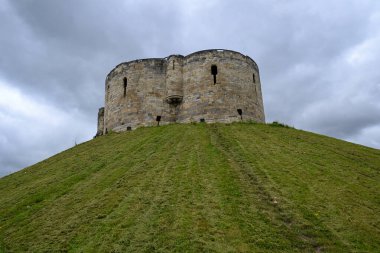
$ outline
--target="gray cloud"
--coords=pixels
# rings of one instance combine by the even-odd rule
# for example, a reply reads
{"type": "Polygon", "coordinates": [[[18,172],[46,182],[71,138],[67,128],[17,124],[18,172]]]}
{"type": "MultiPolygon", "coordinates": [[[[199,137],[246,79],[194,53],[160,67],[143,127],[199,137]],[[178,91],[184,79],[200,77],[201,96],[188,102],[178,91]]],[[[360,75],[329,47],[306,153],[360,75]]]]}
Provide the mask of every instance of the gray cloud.
{"type": "Polygon", "coordinates": [[[7,34],[11,35],[5,39],[8,55],[4,55],[4,59],[0,66],[5,78],[10,78],[27,92],[31,93],[49,95],[52,99],[61,101],[61,106],[71,107],[76,106],[90,110],[96,102],[102,100],[102,90],[94,88],[101,86],[109,69],[121,61],[138,57],[145,56],[147,50],[150,46],[159,48],[165,46],[159,36],[172,41],[175,32],[170,28],[175,28],[171,22],[170,17],[175,19],[177,14],[171,9],[163,8],[161,4],[145,2],[132,8],[120,6],[120,1],[101,1],[97,3],[90,1],[54,1],[42,0],[37,2],[25,0],[10,2],[8,16],[15,25],[7,26],[7,20],[3,20],[3,24],[8,30],[7,34]],[[157,26],[168,27],[162,30],[157,26]],[[141,39],[147,40],[141,44],[141,39]],[[144,19],[148,16],[152,19],[144,19]]]}
{"type": "Polygon", "coordinates": [[[186,0],[180,1],[116,1],[88,0],[74,1],[42,0],[36,1],[22,0],[14,1],[0,0],[0,48],[1,52],[0,63],[0,118],[0,175],[27,166],[73,145],[73,143],[90,139],[95,132],[97,108],[103,105],[105,75],[118,63],[138,58],[163,57],[175,53],[185,54],[208,48],[226,48],[242,52],[256,60],[260,67],[267,121],[278,120],[297,127],[380,148],[380,107],[379,103],[380,79],[378,68],[380,61],[380,3],[375,0],[300,1],[261,0],[249,1],[186,0]],[[4,100],[11,104],[8,108],[4,100]]]}

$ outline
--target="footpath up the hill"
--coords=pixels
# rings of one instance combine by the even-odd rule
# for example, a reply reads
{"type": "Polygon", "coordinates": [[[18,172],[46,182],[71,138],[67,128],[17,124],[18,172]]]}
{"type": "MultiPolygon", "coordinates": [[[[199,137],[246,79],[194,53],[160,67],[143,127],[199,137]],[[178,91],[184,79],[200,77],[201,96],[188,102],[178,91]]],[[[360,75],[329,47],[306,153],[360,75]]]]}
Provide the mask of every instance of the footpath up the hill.
{"type": "Polygon", "coordinates": [[[0,252],[48,252],[61,251],[84,252],[200,252],[206,251],[227,252],[380,252],[380,151],[327,137],[277,125],[245,123],[227,124],[192,124],[142,128],[129,132],[109,134],[76,146],[28,168],[0,179],[0,252]]]}

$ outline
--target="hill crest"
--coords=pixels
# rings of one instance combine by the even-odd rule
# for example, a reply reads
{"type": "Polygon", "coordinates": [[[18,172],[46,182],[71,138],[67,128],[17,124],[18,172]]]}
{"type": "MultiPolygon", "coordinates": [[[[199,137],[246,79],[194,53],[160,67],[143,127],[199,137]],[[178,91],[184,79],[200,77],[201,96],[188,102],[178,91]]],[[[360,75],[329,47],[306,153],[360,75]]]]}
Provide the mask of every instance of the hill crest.
{"type": "Polygon", "coordinates": [[[235,123],[231,124],[177,124],[159,127],[140,128],[132,132],[112,133],[81,144],[25,169],[0,179],[0,251],[100,251],[104,252],[147,251],[182,251],[301,252],[364,251],[375,252],[380,250],[379,215],[380,211],[379,186],[380,151],[327,137],[289,128],[263,124],[235,123]]]}

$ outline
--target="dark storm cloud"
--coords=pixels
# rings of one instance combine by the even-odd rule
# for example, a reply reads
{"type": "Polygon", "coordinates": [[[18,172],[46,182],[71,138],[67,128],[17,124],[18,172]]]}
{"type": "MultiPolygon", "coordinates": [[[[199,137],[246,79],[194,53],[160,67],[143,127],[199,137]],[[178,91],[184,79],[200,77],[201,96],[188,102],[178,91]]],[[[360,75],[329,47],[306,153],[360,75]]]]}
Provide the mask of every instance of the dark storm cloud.
{"type": "Polygon", "coordinates": [[[139,5],[122,5],[124,1],[101,1],[96,3],[92,1],[72,1],[43,0],[35,1],[22,0],[9,2],[8,20],[18,25],[16,27],[8,25],[6,21],[2,22],[10,36],[4,39],[8,47],[0,66],[5,78],[10,78],[27,92],[52,96],[54,100],[61,101],[61,106],[75,106],[91,110],[94,104],[103,97],[102,90],[97,88],[103,84],[107,72],[120,61],[143,56],[149,47],[165,47],[158,38],[162,36],[170,41],[174,34],[175,26],[176,13],[159,3],[150,3],[142,1],[139,5]],[[141,43],[143,38],[147,39],[145,43],[141,43]]]}
{"type": "Polygon", "coordinates": [[[313,131],[380,148],[380,75],[378,69],[380,62],[380,4],[377,0],[295,1],[267,0],[204,1],[198,0],[174,1],[94,1],[22,0],[12,1],[0,0],[0,92],[0,132],[0,174],[23,167],[89,138],[95,133],[97,108],[103,105],[105,76],[117,63],[138,58],[164,57],[174,53],[185,54],[208,48],[225,48],[239,51],[252,57],[260,66],[266,116],[268,121],[278,120],[302,129],[313,131]]]}

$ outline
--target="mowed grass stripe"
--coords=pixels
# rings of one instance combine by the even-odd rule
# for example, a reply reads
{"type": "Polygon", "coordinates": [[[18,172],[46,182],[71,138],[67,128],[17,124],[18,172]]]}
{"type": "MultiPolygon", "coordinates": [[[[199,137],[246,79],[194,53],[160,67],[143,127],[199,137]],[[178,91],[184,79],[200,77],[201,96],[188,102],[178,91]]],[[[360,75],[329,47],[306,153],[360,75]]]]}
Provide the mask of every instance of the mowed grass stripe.
{"type": "MultiPolygon", "coordinates": [[[[70,191],[70,194],[59,195],[60,191],[54,192],[54,189],[50,191],[58,195],[57,199],[53,201],[46,200],[45,203],[37,203],[44,207],[41,210],[35,209],[30,217],[25,216],[25,222],[21,222],[22,230],[15,231],[16,237],[18,233],[22,237],[28,238],[28,235],[33,233],[36,228],[42,228],[43,232],[36,237],[42,237],[44,241],[54,241],[54,244],[68,246],[68,237],[74,232],[80,224],[84,223],[90,219],[100,211],[99,215],[103,215],[103,208],[97,205],[99,198],[99,191],[109,190],[115,180],[128,169],[123,167],[122,163],[123,159],[109,159],[114,153],[118,155],[118,149],[109,149],[110,153],[102,154],[105,156],[99,158],[101,161],[102,169],[88,174],[88,178],[84,179],[81,184],[67,185],[56,185],[55,187],[62,191],[66,192],[70,191]],[[66,222],[60,223],[61,228],[57,227],[56,219],[66,222]],[[54,217],[54,219],[46,219],[46,216],[54,217]],[[103,158],[107,160],[106,163],[102,162],[103,158]],[[98,180],[101,184],[97,185],[98,180]]],[[[158,145],[157,138],[165,139],[165,135],[159,135],[153,134],[145,137],[137,136],[137,143],[130,141],[127,146],[121,139],[119,144],[125,148],[125,157],[133,157],[134,152],[147,144],[158,145]],[[151,142],[147,142],[150,138],[151,142]]],[[[85,162],[82,168],[77,169],[87,171],[92,164],[85,162]]],[[[115,145],[115,140],[111,139],[109,144],[104,145],[115,145]]],[[[128,142],[129,136],[124,136],[120,134],[119,138],[127,137],[126,141],[128,142]]],[[[129,162],[135,160],[126,158],[129,162]]],[[[14,228],[14,221],[10,221],[13,226],[14,228]]],[[[29,251],[34,249],[28,246],[29,251]]],[[[43,245],[35,245],[40,248],[43,245]]],[[[45,245],[51,247],[54,245],[45,245]]]]}
{"type": "MultiPolygon", "coordinates": [[[[362,171],[366,168],[361,163],[355,164],[346,162],[346,157],[336,157],[336,152],[330,152],[326,153],[326,149],[317,149],[312,144],[304,145],[302,149],[297,152],[292,151],[296,139],[285,139],[290,135],[283,132],[291,131],[294,137],[294,132],[300,132],[302,137],[303,132],[290,129],[277,129],[267,129],[266,134],[273,136],[272,140],[277,140],[281,149],[275,154],[268,155],[264,154],[258,156],[266,158],[276,156],[279,161],[270,163],[276,167],[256,166],[263,169],[262,175],[269,181],[276,182],[277,188],[292,204],[294,209],[301,211],[306,219],[314,222],[313,228],[325,228],[320,232],[327,233],[329,240],[322,240],[325,249],[346,246],[350,248],[356,248],[349,242],[360,241],[360,247],[370,251],[379,246],[376,237],[368,237],[367,233],[373,234],[377,230],[374,221],[378,219],[378,208],[372,209],[379,191],[379,184],[373,181],[376,177],[372,178],[364,183],[357,181],[358,171],[362,171]],[[354,228],[363,230],[359,239],[354,228]],[[347,210],[347,206],[356,206],[354,210],[347,210]],[[336,239],[332,240],[328,234],[333,234],[336,239]],[[290,164],[288,168],[284,168],[281,164],[290,164]],[[329,245],[340,241],[342,245],[329,245]],[[348,224],[352,229],[346,230],[348,224]],[[360,224],[355,221],[359,217],[360,224]],[[283,139],[280,143],[279,139],[283,139]]],[[[263,148],[264,144],[255,142],[246,138],[246,134],[251,133],[262,126],[252,125],[240,131],[235,131],[238,126],[233,126],[228,139],[238,140],[239,144],[234,146],[241,148],[240,153],[244,153],[252,164],[257,164],[260,159],[250,154],[259,153],[269,148],[263,148]]],[[[369,149],[374,153],[380,153],[373,149],[369,149]]],[[[369,160],[376,164],[379,160],[369,160]]],[[[268,164],[263,159],[262,165],[268,164]]],[[[306,137],[313,136],[310,132],[306,137]]],[[[331,138],[325,138],[326,142],[331,138]]],[[[338,141],[333,138],[333,142],[338,141]]]]}
{"type": "MultiPolygon", "coordinates": [[[[240,195],[244,195],[246,203],[243,205],[252,208],[248,214],[253,213],[253,209],[258,215],[255,220],[262,220],[264,224],[256,223],[256,231],[260,231],[260,229],[270,233],[266,234],[261,232],[256,235],[258,236],[252,238],[255,243],[268,250],[279,251],[292,248],[292,243],[297,243],[299,240],[293,231],[286,229],[284,219],[288,219],[291,217],[286,217],[287,214],[283,213],[277,213],[271,201],[273,200],[272,192],[267,190],[255,173],[248,173],[246,170],[246,162],[244,158],[236,153],[232,148],[231,143],[225,139],[219,125],[214,125],[210,127],[210,135],[214,136],[214,141],[221,151],[229,156],[229,162],[234,171],[235,177],[239,180],[242,193],[240,195]]],[[[235,215],[235,217],[241,217],[241,215],[235,215]]],[[[303,243],[297,246],[302,247],[303,243]]],[[[293,251],[297,248],[293,246],[293,251]]],[[[248,231],[252,237],[253,234],[248,231]]]]}
{"type": "MultiPolygon", "coordinates": [[[[101,149],[94,152],[92,147],[89,147],[87,152],[78,152],[79,154],[72,155],[72,149],[68,150],[64,155],[55,156],[50,159],[55,162],[48,162],[52,166],[47,166],[48,170],[45,172],[46,165],[44,161],[31,168],[24,170],[24,173],[19,172],[14,175],[19,175],[18,179],[21,178],[17,191],[13,191],[12,187],[7,188],[9,184],[4,183],[6,190],[17,194],[4,194],[0,199],[2,203],[7,204],[7,201],[19,204],[14,206],[14,210],[20,210],[20,207],[31,205],[34,205],[33,200],[41,201],[44,198],[48,198],[49,193],[53,193],[58,196],[71,188],[69,187],[79,182],[99,170],[103,169],[110,161],[107,159],[112,155],[109,148],[106,153],[101,149]],[[31,200],[31,203],[19,202],[20,199],[27,199],[31,200]],[[26,177],[32,179],[30,183],[21,181],[26,177]],[[24,198],[26,193],[29,198],[24,198]]],[[[123,143],[122,138],[113,138],[108,141],[115,142],[115,146],[121,145],[117,142],[123,143]]],[[[140,146],[145,140],[144,138],[139,138],[139,143],[135,144],[140,146]]],[[[84,145],[84,144],[78,146],[78,148],[84,145]]],[[[99,142],[98,139],[93,141],[99,142]]]]}
{"type": "MultiPolygon", "coordinates": [[[[124,247],[129,241],[133,240],[134,235],[138,233],[138,226],[148,226],[147,221],[144,220],[144,217],[151,214],[156,204],[157,198],[160,198],[160,194],[163,183],[162,179],[165,172],[165,165],[175,151],[174,147],[182,133],[172,131],[177,134],[174,136],[166,136],[165,140],[153,154],[151,158],[146,160],[136,167],[134,172],[140,176],[133,178],[125,178],[121,183],[118,190],[123,197],[118,204],[107,217],[102,220],[97,229],[101,230],[105,233],[95,235],[103,237],[102,241],[93,239],[91,234],[83,233],[85,238],[75,238],[79,243],[88,242],[84,249],[95,247],[107,251],[109,246],[108,242],[113,241],[115,247],[124,247]],[[128,240],[124,241],[124,237],[123,233],[129,231],[134,233],[127,235],[128,240]],[[136,185],[131,185],[130,181],[137,183],[136,185]]],[[[88,231],[96,231],[89,227],[88,231]]]]}
{"type": "MultiPolygon", "coordinates": [[[[320,140],[319,148],[312,142],[303,148],[304,154],[299,156],[305,161],[303,166],[297,166],[291,170],[294,174],[293,180],[305,184],[297,188],[293,186],[285,187],[283,185],[292,181],[292,178],[287,177],[284,173],[278,176],[281,189],[293,191],[287,191],[286,195],[292,195],[301,207],[306,206],[314,216],[319,217],[330,230],[346,244],[351,248],[355,248],[353,241],[362,248],[371,251],[375,248],[379,247],[379,236],[370,237],[366,234],[377,234],[373,232],[380,230],[375,225],[379,218],[379,208],[374,208],[373,204],[378,198],[380,190],[379,185],[379,173],[372,173],[371,176],[363,176],[362,173],[367,173],[369,169],[368,166],[376,168],[380,160],[379,151],[353,144],[347,143],[330,138],[325,137],[320,140]],[[354,150],[355,156],[359,156],[366,160],[366,164],[348,155],[340,155],[339,152],[327,151],[329,150],[323,147],[331,145],[336,142],[350,152],[354,150]],[[378,159],[371,159],[371,156],[366,158],[367,152],[378,155],[378,159]],[[361,230],[359,237],[356,230],[361,230]],[[346,207],[351,205],[351,209],[346,207]],[[351,230],[346,228],[351,226],[351,230]]],[[[306,140],[319,137],[320,136],[300,131],[295,131],[291,129],[280,129],[272,134],[274,138],[279,137],[290,144],[294,143],[290,139],[286,140],[285,136],[290,136],[290,134],[285,134],[281,131],[291,132],[293,136],[299,132],[306,140]]],[[[276,174],[279,170],[269,169],[270,174],[276,174]]]]}

